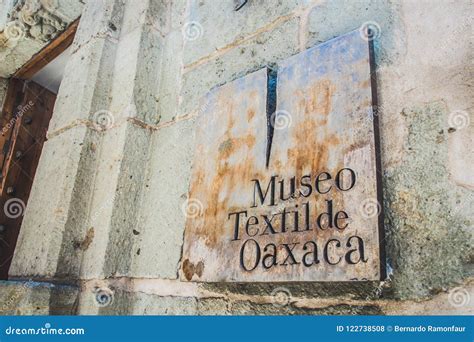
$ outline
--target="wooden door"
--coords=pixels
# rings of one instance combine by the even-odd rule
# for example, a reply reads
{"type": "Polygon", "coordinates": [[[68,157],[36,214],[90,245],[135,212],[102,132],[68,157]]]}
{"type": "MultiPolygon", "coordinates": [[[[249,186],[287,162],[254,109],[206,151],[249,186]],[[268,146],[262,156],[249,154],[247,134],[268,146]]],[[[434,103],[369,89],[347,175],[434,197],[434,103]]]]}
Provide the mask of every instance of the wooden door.
{"type": "Polygon", "coordinates": [[[47,130],[54,106],[56,95],[45,88],[31,81],[12,79],[10,83],[0,122],[1,126],[0,145],[0,166],[1,170],[0,189],[0,279],[7,279],[10,266],[35,173],[46,137],[47,130]]]}

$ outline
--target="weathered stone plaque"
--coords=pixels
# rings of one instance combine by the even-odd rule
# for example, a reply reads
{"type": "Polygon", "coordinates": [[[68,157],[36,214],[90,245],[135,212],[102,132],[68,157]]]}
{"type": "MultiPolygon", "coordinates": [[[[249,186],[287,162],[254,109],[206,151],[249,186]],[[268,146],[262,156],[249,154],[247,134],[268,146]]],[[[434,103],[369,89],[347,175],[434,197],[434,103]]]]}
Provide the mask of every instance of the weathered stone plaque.
{"type": "Polygon", "coordinates": [[[374,98],[369,44],[356,31],[307,50],[280,63],[276,72],[261,70],[215,89],[208,94],[204,108],[198,119],[196,151],[188,201],[198,209],[187,217],[181,272],[181,279],[191,281],[222,282],[329,281],[378,280],[383,276],[380,192],[378,178],[376,118],[373,113],[374,98]]]}

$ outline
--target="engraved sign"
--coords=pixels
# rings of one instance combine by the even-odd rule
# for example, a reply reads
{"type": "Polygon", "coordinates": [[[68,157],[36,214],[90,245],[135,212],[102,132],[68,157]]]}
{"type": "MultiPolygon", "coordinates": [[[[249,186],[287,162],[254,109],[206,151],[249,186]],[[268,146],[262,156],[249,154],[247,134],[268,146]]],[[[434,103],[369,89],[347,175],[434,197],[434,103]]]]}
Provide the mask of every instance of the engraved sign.
{"type": "Polygon", "coordinates": [[[383,276],[381,194],[378,155],[377,117],[373,111],[375,97],[371,47],[356,31],[334,39],[289,58],[279,64],[277,70],[263,69],[212,90],[207,96],[197,123],[196,149],[188,201],[199,209],[187,218],[180,274],[182,280],[210,282],[263,282],[380,280],[383,276]]]}

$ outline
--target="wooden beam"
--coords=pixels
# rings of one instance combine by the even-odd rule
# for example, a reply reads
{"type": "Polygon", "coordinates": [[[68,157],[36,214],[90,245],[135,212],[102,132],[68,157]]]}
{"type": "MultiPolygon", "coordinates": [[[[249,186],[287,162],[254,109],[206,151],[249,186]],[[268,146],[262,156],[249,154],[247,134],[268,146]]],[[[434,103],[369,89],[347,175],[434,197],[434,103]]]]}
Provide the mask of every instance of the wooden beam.
{"type": "Polygon", "coordinates": [[[67,27],[66,30],[61,33],[40,51],[36,54],[15,73],[12,78],[29,79],[40,70],[64,51],[72,44],[79,21],[79,17],[67,27]]]}

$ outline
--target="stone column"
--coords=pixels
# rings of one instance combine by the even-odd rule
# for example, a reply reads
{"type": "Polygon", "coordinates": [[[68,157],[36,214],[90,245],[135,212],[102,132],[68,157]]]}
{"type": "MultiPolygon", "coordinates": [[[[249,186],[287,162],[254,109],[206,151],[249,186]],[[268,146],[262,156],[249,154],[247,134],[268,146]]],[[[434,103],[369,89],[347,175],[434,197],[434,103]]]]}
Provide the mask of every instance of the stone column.
{"type": "MultiPolygon", "coordinates": [[[[125,273],[130,262],[131,242],[141,192],[152,127],[158,123],[157,96],[162,45],[160,27],[167,5],[159,1],[136,1],[105,0],[87,2],[72,48],[72,55],[67,65],[48,132],[48,138],[40,160],[10,271],[10,278],[77,283],[82,279],[111,277],[125,273]]],[[[55,313],[54,301],[50,301],[50,311],[55,313]]]]}

